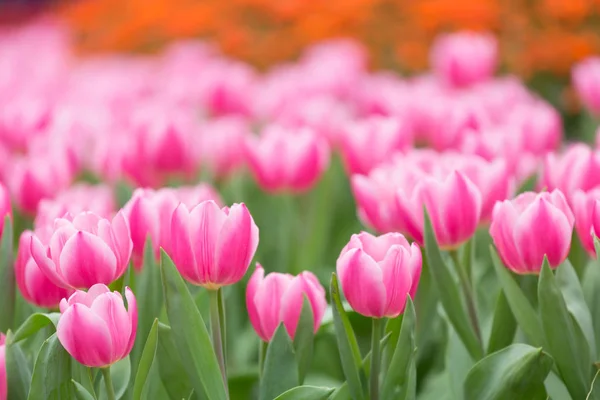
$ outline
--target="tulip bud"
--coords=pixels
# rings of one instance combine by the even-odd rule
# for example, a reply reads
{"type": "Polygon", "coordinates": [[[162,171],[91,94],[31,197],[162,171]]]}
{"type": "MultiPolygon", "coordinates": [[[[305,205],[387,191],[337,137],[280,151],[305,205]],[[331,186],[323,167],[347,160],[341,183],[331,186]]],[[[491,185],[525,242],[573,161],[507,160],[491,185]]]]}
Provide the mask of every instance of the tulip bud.
{"type": "Polygon", "coordinates": [[[327,304],[325,297],[325,290],[313,273],[306,271],[296,276],[279,273],[270,273],[265,277],[264,271],[261,265],[257,263],[256,269],[248,283],[246,295],[246,303],[251,323],[260,338],[266,342],[270,341],[280,323],[283,323],[289,336],[293,339],[296,332],[304,301],[304,296],[306,296],[311,307],[314,320],[314,332],[316,333],[320,326],[327,304]]]}
{"type": "Polygon", "coordinates": [[[577,190],[572,197],[572,206],[575,219],[575,228],[578,235],[584,248],[592,257],[596,258],[597,256],[594,245],[594,237],[600,235],[600,187],[597,187],[587,192],[577,190]]]}
{"type": "Polygon", "coordinates": [[[119,292],[111,292],[107,286],[98,283],[90,288],[88,292],[77,291],[67,299],[63,299],[60,304],[61,315],[57,327],[57,337],[67,352],[80,363],[88,367],[103,368],[107,367],[126,357],[130,353],[135,340],[137,329],[138,312],[135,296],[129,288],[124,289],[127,302],[127,309],[119,292]]]}
{"type": "Polygon", "coordinates": [[[591,113],[600,115],[600,57],[591,57],[580,62],[573,68],[572,75],[573,83],[579,97],[584,105],[591,113]]]}
{"type": "Polygon", "coordinates": [[[210,290],[216,290],[222,286],[234,284],[242,278],[247,270],[257,248],[259,238],[258,229],[248,210],[244,204],[235,204],[229,208],[225,207],[221,209],[214,201],[209,200],[201,203],[190,210],[185,204],[180,204],[173,213],[171,224],[171,242],[167,251],[181,274],[185,279],[196,285],[202,286],[210,290]]]}
{"type": "MultiPolygon", "coordinates": [[[[24,299],[29,302],[39,307],[50,309],[57,308],[61,300],[69,295],[71,291],[56,285],[45,275],[31,256],[31,243],[33,232],[27,230],[22,233],[19,240],[19,244],[17,256],[15,262],[15,276],[17,285],[24,299]]],[[[37,236],[41,237],[39,232],[37,236]]]]}
{"type": "Polygon", "coordinates": [[[508,268],[519,274],[539,274],[545,256],[547,256],[550,266],[555,268],[566,259],[569,252],[574,220],[573,214],[563,194],[558,190],[540,193],[526,192],[513,199],[497,203],[494,209],[490,229],[490,233],[502,260],[508,268]]]}
{"type": "Polygon", "coordinates": [[[47,277],[56,285],[67,288],[88,288],[97,283],[109,284],[122,276],[128,265],[132,250],[132,243],[127,222],[121,211],[110,221],[90,212],[85,212],[75,216],[72,220],[69,216],[55,220],[54,230],[45,246],[35,234],[31,240],[31,254],[38,266],[47,277]]]}
{"type": "Polygon", "coordinates": [[[416,293],[420,277],[422,265],[422,258],[420,248],[414,243],[410,245],[403,235],[396,233],[390,233],[377,237],[365,232],[351,236],[350,242],[343,249],[337,261],[337,272],[343,292],[350,306],[357,312],[365,316],[377,318],[387,317],[394,318],[404,311],[407,294],[414,298],[416,293]]]}

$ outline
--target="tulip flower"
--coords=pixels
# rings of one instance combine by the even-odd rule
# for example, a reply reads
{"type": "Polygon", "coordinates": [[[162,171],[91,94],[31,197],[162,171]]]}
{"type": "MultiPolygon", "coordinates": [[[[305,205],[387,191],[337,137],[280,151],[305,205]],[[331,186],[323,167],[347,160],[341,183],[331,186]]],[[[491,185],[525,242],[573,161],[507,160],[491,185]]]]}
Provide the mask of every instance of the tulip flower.
{"type": "Polygon", "coordinates": [[[4,220],[7,215],[12,215],[10,199],[9,193],[2,183],[0,183],[0,237],[1,239],[4,226],[4,220]]]}
{"type": "Polygon", "coordinates": [[[462,32],[443,35],[436,39],[431,52],[431,61],[434,72],[446,83],[452,86],[466,86],[487,80],[493,75],[497,62],[497,44],[495,38],[490,35],[471,32],[462,32]]]}
{"type": "Polygon", "coordinates": [[[273,192],[290,190],[296,192],[301,192],[310,189],[320,177],[327,167],[329,162],[329,150],[325,140],[316,136],[308,129],[303,129],[296,131],[288,131],[278,126],[269,126],[260,138],[250,137],[246,142],[247,159],[252,172],[261,187],[266,191],[273,192]]]}
{"type": "Polygon", "coordinates": [[[390,233],[379,236],[374,236],[365,232],[352,236],[349,242],[343,249],[337,261],[337,272],[343,292],[350,306],[357,312],[368,317],[379,318],[385,317],[394,318],[404,311],[407,294],[414,298],[416,293],[420,277],[422,265],[421,251],[416,243],[410,244],[402,234],[396,233],[390,233]]]}
{"type": "Polygon", "coordinates": [[[6,367],[5,344],[5,338],[4,334],[0,333],[0,400],[7,400],[7,379],[6,367]]]}
{"type": "Polygon", "coordinates": [[[220,204],[221,200],[217,192],[210,186],[206,184],[200,184],[193,187],[182,186],[175,188],[165,188],[157,190],[147,189],[136,189],[132,197],[123,208],[124,213],[127,219],[133,244],[132,257],[135,268],[139,270],[143,265],[144,248],[146,240],[150,236],[154,249],[155,256],[158,260],[160,253],[160,248],[169,248],[172,215],[180,202],[191,208],[205,200],[213,200],[220,204]]]}
{"type": "Polygon", "coordinates": [[[248,122],[242,118],[238,117],[223,117],[207,121],[201,129],[202,133],[200,144],[200,157],[204,163],[212,172],[217,178],[225,178],[229,176],[241,167],[245,160],[245,154],[243,146],[232,145],[232,143],[243,143],[250,134],[250,128],[248,122]]]}
{"type": "MultiPolygon", "coordinates": [[[[68,297],[71,291],[62,287],[56,285],[45,275],[31,256],[31,243],[33,232],[26,230],[20,235],[18,251],[15,262],[15,276],[17,285],[24,299],[29,302],[39,307],[50,309],[56,309],[63,298],[68,297]]],[[[43,236],[38,231],[38,237],[43,236]]]]}
{"type": "Polygon", "coordinates": [[[97,283],[109,284],[123,275],[128,265],[132,250],[132,243],[127,222],[121,211],[110,221],[90,212],[83,212],[72,218],[62,218],[55,220],[54,229],[46,245],[34,234],[31,239],[31,253],[34,260],[43,273],[56,285],[66,288],[88,288],[97,283]]]}
{"type": "Polygon", "coordinates": [[[565,152],[559,155],[552,153],[548,154],[544,160],[543,166],[543,170],[540,180],[539,187],[547,190],[560,189],[569,199],[577,189],[586,191],[600,185],[600,151],[591,148],[584,144],[576,144],[567,148],[565,152]]]}
{"type": "Polygon", "coordinates": [[[67,352],[80,363],[89,367],[106,368],[126,357],[130,352],[136,338],[138,314],[136,299],[130,288],[125,288],[125,296],[127,300],[127,308],[125,307],[122,296],[119,292],[110,292],[109,288],[102,284],[96,284],[91,287],[87,293],[83,291],[76,291],[68,299],[63,299],[60,304],[61,315],[57,327],[57,337],[67,352]]]}
{"type": "Polygon", "coordinates": [[[597,187],[587,192],[579,190],[574,193],[571,200],[573,212],[575,219],[575,228],[583,246],[590,256],[596,258],[597,256],[594,245],[594,237],[600,235],[600,187],[597,187]]]}
{"type": "Polygon", "coordinates": [[[283,322],[289,336],[294,339],[303,305],[304,297],[308,299],[314,319],[314,332],[316,333],[320,326],[327,304],[325,297],[325,290],[313,273],[305,271],[295,277],[289,274],[271,273],[266,276],[261,265],[257,263],[256,269],[248,283],[246,294],[246,303],[251,323],[259,337],[266,342],[271,340],[279,324],[283,322]]]}
{"type": "Polygon", "coordinates": [[[600,115],[600,57],[595,56],[584,60],[574,66],[572,73],[573,84],[579,97],[586,108],[593,114],[600,115]]]}
{"type": "Polygon", "coordinates": [[[167,252],[171,257],[182,276],[191,283],[204,287],[210,290],[216,290],[223,286],[236,283],[243,277],[249,266],[258,245],[258,228],[248,210],[244,204],[235,204],[229,208],[221,208],[213,201],[209,200],[201,203],[190,209],[184,204],[180,204],[173,213],[171,225],[171,241],[167,252]]]}
{"type": "Polygon", "coordinates": [[[562,192],[555,190],[541,193],[526,192],[513,199],[497,203],[494,209],[490,229],[490,233],[502,260],[508,268],[519,274],[539,274],[545,255],[551,267],[555,268],[566,259],[569,252],[574,221],[574,216],[562,192]]]}

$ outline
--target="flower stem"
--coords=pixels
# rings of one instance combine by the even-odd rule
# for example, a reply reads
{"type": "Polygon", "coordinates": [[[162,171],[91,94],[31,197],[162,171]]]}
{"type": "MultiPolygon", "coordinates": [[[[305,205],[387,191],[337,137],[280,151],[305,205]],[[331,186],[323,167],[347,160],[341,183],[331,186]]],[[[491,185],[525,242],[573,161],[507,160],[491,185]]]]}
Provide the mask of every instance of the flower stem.
{"type": "Polygon", "coordinates": [[[218,361],[222,376],[227,398],[229,398],[228,387],[228,382],[225,362],[224,351],[221,328],[221,317],[220,313],[219,300],[221,288],[217,290],[209,290],[210,308],[210,323],[212,336],[213,346],[218,361]]]}
{"type": "Polygon", "coordinates": [[[449,252],[458,274],[459,278],[466,300],[468,314],[475,334],[480,344],[482,341],[476,312],[475,303],[470,277],[464,266],[460,262],[458,252],[459,251],[453,250],[449,252]]]}
{"type": "Polygon", "coordinates": [[[259,376],[261,376],[262,378],[264,366],[268,344],[269,343],[265,342],[261,339],[259,345],[259,376]]]}
{"type": "Polygon", "coordinates": [[[370,381],[370,400],[379,400],[379,381],[381,358],[380,343],[382,332],[382,319],[378,318],[372,318],[372,333],[371,356],[370,381]]]}
{"type": "Polygon", "coordinates": [[[101,371],[103,376],[107,394],[107,399],[110,400],[114,400],[116,399],[110,371],[110,367],[105,367],[107,368],[101,368],[101,371]]]}

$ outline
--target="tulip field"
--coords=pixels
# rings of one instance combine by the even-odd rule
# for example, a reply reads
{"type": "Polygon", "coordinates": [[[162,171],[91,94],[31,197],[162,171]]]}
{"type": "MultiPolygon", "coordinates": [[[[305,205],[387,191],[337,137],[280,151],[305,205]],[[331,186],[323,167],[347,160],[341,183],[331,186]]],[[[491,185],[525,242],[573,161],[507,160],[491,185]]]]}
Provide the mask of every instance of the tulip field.
{"type": "Polygon", "coordinates": [[[463,400],[600,400],[600,233],[600,105],[600,54],[573,65],[570,83],[583,110],[578,123],[567,122],[562,112],[518,77],[501,71],[499,45],[493,34],[462,31],[438,36],[430,50],[430,69],[416,76],[370,69],[366,49],[350,39],[331,39],[307,47],[298,59],[259,71],[247,63],[223,55],[215,46],[198,40],[177,40],[157,53],[76,55],[71,32],[57,21],[43,18],[22,26],[0,29],[0,400],[76,399],[81,400],[463,400]]]}

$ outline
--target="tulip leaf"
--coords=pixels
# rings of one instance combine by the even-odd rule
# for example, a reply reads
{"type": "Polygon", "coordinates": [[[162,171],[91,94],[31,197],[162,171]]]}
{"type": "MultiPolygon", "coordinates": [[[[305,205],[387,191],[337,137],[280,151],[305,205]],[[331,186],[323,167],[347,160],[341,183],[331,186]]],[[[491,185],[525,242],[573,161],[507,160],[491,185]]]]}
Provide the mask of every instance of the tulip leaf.
{"type": "Polygon", "coordinates": [[[591,313],[586,303],[584,296],[582,287],[575,271],[568,259],[557,268],[556,275],[556,281],[563,295],[568,310],[579,326],[587,342],[590,353],[589,359],[592,360],[596,358],[596,342],[591,313]]]}
{"type": "Polygon", "coordinates": [[[71,363],[71,374],[72,380],[80,385],[89,393],[91,393],[95,400],[96,397],[94,389],[94,385],[92,379],[92,372],[91,368],[85,366],[73,359],[71,363]]]}
{"type": "Polygon", "coordinates": [[[541,348],[536,348],[523,344],[514,344],[499,351],[489,355],[475,364],[469,372],[464,382],[464,388],[465,400],[543,400],[547,398],[544,382],[553,365],[553,360],[549,355],[543,352],[541,348]]]}
{"type": "Polygon", "coordinates": [[[178,353],[174,342],[171,328],[167,325],[163,324],[159,322],[158,327],[158,344],[156,356],[158,361],[159,373],[163,385],[171,400],[179,400],[188,397],[193,390],[192,386],[178,353]]]}
{"type": "Polygon", "coordinates": [[[144,341],[148,336],[154,320],[159,317],[163,302],[163,295],[162,291],[159,265],[155,262],[155,255],[150,237],[145,241],[143,264],[143,268],[135,280],[136,286],[135,292],[138,306],[138,322],[137,339],[132,350],[131,355],[133,369],[133,373],[137,374],[137,367],[145,345],[144,341]]]}
{"type": "Polygon", "coordinates": [[[275,400],[327,400],[332,393],[335,392],[333,388],[320,387],[312,386],[298,386],[287,391],[275,398],[275,400]]]}
{"type": "Polygon", "coordinates": [[[342,305],[337,277],[334,272],[331,279],[330,290],[335,332],[337,340],[343,371],[347,381],[349,391],[353,400],[360,400],[364,399],[364,395],[363,382],[366,382],[366,376],[362,366],[360,352],[355,335],[347,315],[342,305]]]}
{"type": "Polygon", "coordinates": [[[141,400],[143,392],[150,370],[155,359],[158,339],[158,319],[155,319],[147,339],[137,370],[134,387],[133,396],[133,400],[141,400]]]}
{"type": "Polygon", "coordinates": [[[10,215],[0,216],[4,218],[3,226],[0,244],[0,311],[0,332],[6,332],[11,329],[14,322],[14,317],[16,297],[16,286],[13,259],[13,225],[10,215]]]}
{"type": "Polygon", "coordinates": [[[385,328],[385,333],[390,335],[389,342],[383,352],[382,359],[382,370],[384,375],[388,369],[395,352],[403,321],[403,314],[401,314],[394,318],[390,318],[387,322],[385,328]]]}
{"type": "Polygon", "coordinates": [[[383,399],[394,399],[401,400],[406,399],[409,392],[414,389],[408,387],[411,363],[416,351],[415,333],[416,319],[414,306],[410,296],[407,296],[407,301],[402,320],[402,325],[391,361],[386,375],[384,378],[381,392],[383,399]]]}
{"type": "Polygon", "coordinates": [[[12,332],[9,331],[6,336],[5,349],[5,362],[7,378],[8,394],[7,399],[14,399],[21,400],[27,398],[31,379],[31,371],[29,363],[25,354],[19,345],[12,340],[13,336],[12,332]]]}
{"type": "Polygon", "coordinates": [[[481,344],[470,323],[465,304],[462,298],[460,289],[447,265],[443,260],[432,226],[431,221],[426,211],[425,214],[425,228],[424,232],[426,253],[428,264],[438,291],[442,305],[447,315],[450,322],[472,357],[476,360],[481,358],[483,352],[481,344]]]}
{"type": "Polygon", "coordinates": [[[29,400],[44,399],[72,399],[75,395],[71,377],[71,357],[63,347],[54,333],[43,344],[37,356],[31,380],[31,385],[28,397],[29,400]]]}
{"type": "Polygon", "coordinates": [[[260,383],[260,393],[259,400],[270,400],[275,398],[286,391],[298,385],[298,370],[292,342],[282,322],[276,330],[274,335],[268,345],[264,363],[264,368],[260,383]]]}
{"type": "Polygon", "coordinates": [[[516,331],[517,323],[512,312],[504,291],[500,290],[498,296],[494,313],[490,337],[487,348],[486,354],[490,354],[509,346],[513,341],[516,331]]]}
{"type": "Polygon", "coordinates": [[[583,334],[569,312],[563,296],[560,290],[556,279],[545,257],[538,285],[538,294],[540,313],[548,349],[555,361],[561,376],[573,399],[585,399],[588,389],[589,379],[591,375],[591,363],[589,359],[589,347],[583,334]]]}
{"type": "Polygon", "coordinates": [[[205,324],[184,281],[169,256],[162,249],[161,254],[161,269],[165,302],[168,316],[172,329],[171,333],[185,369],[196,392],[205,393],[209,400],[226,400],[225,385],[223,381],[216,356],[205,324]]]}
{"type": "Polygon", "coordinates": [[[72,380],[73,386],[74,384],[74,389],[75,395],[78,400],[94,400],[95,398],[92,394],[88,392],[88,390],[79,383],[74,380],[72,380]]]}
{"type": "Polygon", "coordinates": [[[307,373],[310,368],[312,359],[314,343],[314,319],[311,305],[306,296],[304,296],[302,308],[294,339],[294,348],[298,364],[298,371],[299,383],[302,384],[307,373]]]}
{"type": "MultiPolygon", "coordinates": [[[[586,268],[582,282],[584,297],[591,312],[593,324],[593,329],[597,334],[595,335],[596,345],[596,349],[598,353],[594,359],[598,359],[600,355],[600,261],[598,259],[590,261],[586,268]]],[[[600,254],[600,242],[596,236],[594,242],[597,254],[600,254]]]]}
{"type": "Polygon", "coordinates": [[[491,257],[501,286],[507,301],[515,319],[520,327],[533,345],[540,346],[544,346],[544,334],[540,320],[535,310],[517,283],[512,277],[509,271],[500,260],[494,248],[490,246],[491,257]]]}
{"type": "Polygon", "coordinates": [[[60,317],[60,313],[51,313],[47,314],[41,313],[36,313],[29,316],[25,322],[20,326],[14,334],[13,342],[18,342],[27,338],[38,332],[41,329],[51,324],[52,324],[54,328],[57,326],[60,317]]]}

